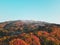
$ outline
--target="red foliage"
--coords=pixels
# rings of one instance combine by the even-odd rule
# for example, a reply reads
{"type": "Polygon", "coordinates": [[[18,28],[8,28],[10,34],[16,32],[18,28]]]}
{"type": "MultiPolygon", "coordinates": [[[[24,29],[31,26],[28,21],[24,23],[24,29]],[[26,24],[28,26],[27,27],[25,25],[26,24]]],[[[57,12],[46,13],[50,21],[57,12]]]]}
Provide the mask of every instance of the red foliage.
{"type": "Polygon", "coordinates": [[[13,40],[10,42],[10,45],[30,45],[28,44],[24,41],[21,39],[18,38],[13,40]]]}

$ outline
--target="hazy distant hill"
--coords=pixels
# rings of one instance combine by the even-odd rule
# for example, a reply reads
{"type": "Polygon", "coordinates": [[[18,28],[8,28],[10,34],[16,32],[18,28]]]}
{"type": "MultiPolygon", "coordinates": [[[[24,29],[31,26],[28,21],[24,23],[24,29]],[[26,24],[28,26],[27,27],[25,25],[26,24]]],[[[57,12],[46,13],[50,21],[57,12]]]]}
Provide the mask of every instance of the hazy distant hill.
{"type": "Polygon", "coordinates": [[[9,21],[0,23],[0,45],[60,45],[60,24],[54,24],[40,21],[35,21],[29,20],[31,21],[27,20],[19,20],[15,21],[9,21]],[[18,42],[18,43],[17,44],[17,42],[18,42]]]}

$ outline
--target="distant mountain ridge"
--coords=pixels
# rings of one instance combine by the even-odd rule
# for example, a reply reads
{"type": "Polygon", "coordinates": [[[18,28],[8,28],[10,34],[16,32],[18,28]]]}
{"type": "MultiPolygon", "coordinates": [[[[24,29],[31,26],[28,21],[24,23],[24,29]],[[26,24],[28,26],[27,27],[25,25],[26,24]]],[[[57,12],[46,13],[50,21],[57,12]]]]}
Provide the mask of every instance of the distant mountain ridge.
{"type": "Polygon", "coordinates": [[[0,22],[0,24],[9,23],[18,22],[22,22],[28,24],[33,23],[37,23],[41,25],[46,24],[51,25],[55,25],[60,26],[60,24],[50,23],[41,21],[37,21],[29,20],[18,20],[14,21],[10,21],[0,22]]]}

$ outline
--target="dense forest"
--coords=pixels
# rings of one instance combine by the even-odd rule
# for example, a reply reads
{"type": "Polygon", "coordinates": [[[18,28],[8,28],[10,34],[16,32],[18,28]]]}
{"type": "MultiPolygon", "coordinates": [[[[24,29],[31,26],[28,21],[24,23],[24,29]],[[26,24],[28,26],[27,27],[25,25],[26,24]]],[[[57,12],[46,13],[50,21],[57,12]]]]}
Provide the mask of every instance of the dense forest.
{"type": "Polygon", "coordinates": [[[60,24],[56,24],[44,22],[38,21],[27,21],[29,20],[25,21],[20,20],[16,21],[8,21],[0,23],[0,45],[60,45],[60,24]]]}

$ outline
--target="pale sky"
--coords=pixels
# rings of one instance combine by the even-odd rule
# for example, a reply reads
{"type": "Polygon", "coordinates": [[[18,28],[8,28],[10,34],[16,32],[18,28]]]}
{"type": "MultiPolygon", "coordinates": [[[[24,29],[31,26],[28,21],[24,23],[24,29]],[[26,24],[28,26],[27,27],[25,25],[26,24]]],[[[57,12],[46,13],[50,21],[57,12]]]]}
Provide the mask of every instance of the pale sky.
{"type": "Polygon", "coordinates": [[[60,0],[0,0],[0,22],[8,21],[15,20],[32,20],[43,21],[47,22],[60,24],[60,0]]]}

